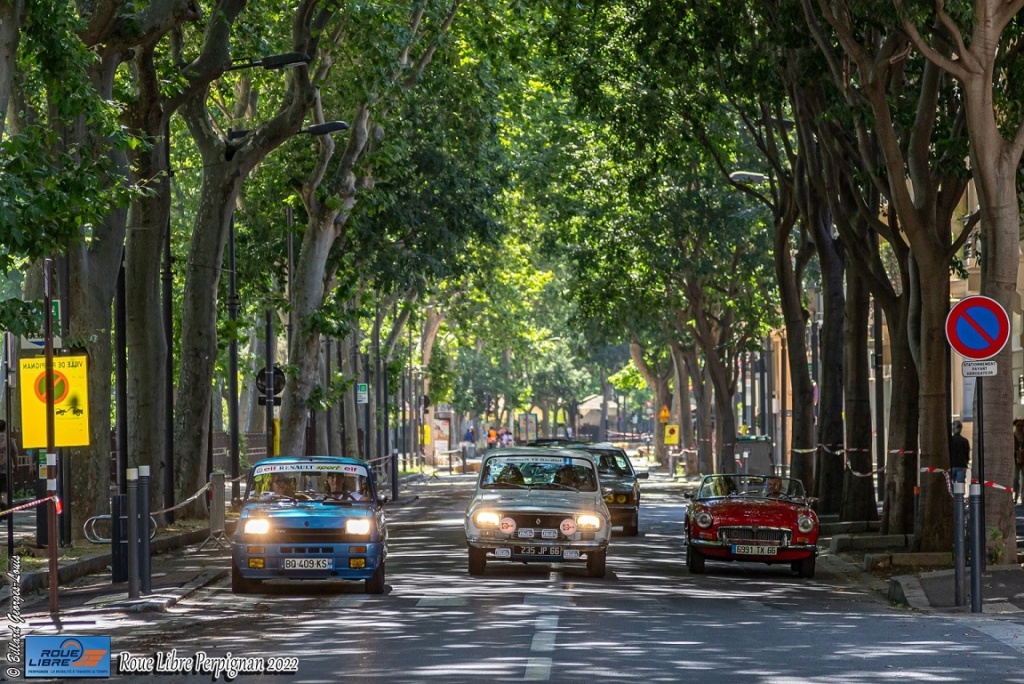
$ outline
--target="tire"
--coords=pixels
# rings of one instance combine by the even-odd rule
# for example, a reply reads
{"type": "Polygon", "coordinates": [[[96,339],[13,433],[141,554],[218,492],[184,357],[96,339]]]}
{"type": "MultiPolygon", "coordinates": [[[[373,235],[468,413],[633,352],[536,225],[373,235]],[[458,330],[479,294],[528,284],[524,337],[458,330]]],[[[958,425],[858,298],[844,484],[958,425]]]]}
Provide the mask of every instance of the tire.
{"type": "Polygon", "coordinates": [[[638,536],[639,530],[638,513],[633,513],[629,523],[624,526],[624,531],[627,536],[638,536]]]}
{"type": "Polygon", "coordinates": [[[593,578],[603,578],[606,573],[606,557],[607,553],[605,549],[592,551],[588,554],[587,563],[588,575],[593,578]]]}
{"type": "Polygon", "coordinates": [[[232,593],[237,594],[248,594],[253,593],[258,590],[262,583],[260,579],[248,579],[242,576],[237,566],[232,561],[231,583],[232,593]]]}
{"type": "Polygon", "coordinates": [[[487,564],[486,555],[486,551],[470,546],[468,558],[468,571],[470,575],[476,576],[483,575],[487,564]]]}
{"type": "Polygon", "coordinates": [[[805,579],[811,579],[815,576],[816,562],[816,557],[813,555],[793,563],[794,569],[798,576],[805,579]]]}
{"type": "Polygon", "coordinates": [[[384,593],[385,587],[385,563],[383,560],[374,572],[372,576],[364,581],[364,585],[365,593],[370,594],[380,594],[384,593]]]}
{"type": "Polygon", "coordinates": [[[692,545],[687,545],[686,564],[688,569],[691,574],[705,574],[705,557],[699,550],[692,545]]]}

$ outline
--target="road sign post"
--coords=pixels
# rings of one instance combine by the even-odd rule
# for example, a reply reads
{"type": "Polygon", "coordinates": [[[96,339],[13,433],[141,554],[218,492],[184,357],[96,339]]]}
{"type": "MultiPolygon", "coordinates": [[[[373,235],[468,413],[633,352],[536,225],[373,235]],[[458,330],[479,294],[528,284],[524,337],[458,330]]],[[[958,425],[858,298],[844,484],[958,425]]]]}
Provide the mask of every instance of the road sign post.
{"type": "Polygon", "coordinates": [[[977,478],[972,478],[971,491],[972,539],[972,612],[981,612],[981,587],[980,574],[984,569],[982,565],[984,550],[982,532],[985,528],[982,486],[985,481],[984,458],[984,406],[983,377],[996,375],[996,362],[988,360],[997,355],[1004,347],[1009,338],[1010,326],[1008,314],[999,303],[988,297],[977,295],[963,298],[953,306],[947,317],[945,328],[948,341],[951,347],[965,359],[962,368],[963,377],[977,377],[977,431],[975,439],[976,462],[978,467],[977,478]]]}

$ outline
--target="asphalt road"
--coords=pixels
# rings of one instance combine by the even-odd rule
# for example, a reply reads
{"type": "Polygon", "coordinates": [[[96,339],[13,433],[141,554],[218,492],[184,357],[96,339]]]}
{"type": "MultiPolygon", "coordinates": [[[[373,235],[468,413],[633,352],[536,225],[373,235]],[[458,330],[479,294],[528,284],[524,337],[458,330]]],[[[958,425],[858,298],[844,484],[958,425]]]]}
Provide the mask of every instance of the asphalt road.
{"type": "MultiPolygon", "coordinates": [[[[680,682],[882,682],[911,680],[941,682],[1024,682],[1024,623],[988,617],[928,615],[894,607],[843,568],[823,557],[814,580],[792,578],[788,566],[708,563],[708,574],[694,577],[686,571],[678,531],[682,518],[681,485],[655,479],[645,483],[640,538],[614,536],[605,579],[589,579],[583,567],[489,563],[484,577],[469,577],[461,516],[472,490],[469,479],[435,480],[416,488],[418,499],[393,508],[386,594],[364,596],[361,583],[279,585],[258,596],[233,596],[226,581],[204,588],[165,614],[90,616],[65,627],[74,634],[111,634],[115,652],[144,656],[176,649],[179,656],[222,655],[297,658],[296,675],[239,675],[234,682],[335,682],[344,676],[358,682],[621,681],[680,682]]],[[[165,675],[166,681],[211,682],[211,675],[165,675]]],[[[122,681],[154,682],[164,676],[115,676],[122,681]]]]}

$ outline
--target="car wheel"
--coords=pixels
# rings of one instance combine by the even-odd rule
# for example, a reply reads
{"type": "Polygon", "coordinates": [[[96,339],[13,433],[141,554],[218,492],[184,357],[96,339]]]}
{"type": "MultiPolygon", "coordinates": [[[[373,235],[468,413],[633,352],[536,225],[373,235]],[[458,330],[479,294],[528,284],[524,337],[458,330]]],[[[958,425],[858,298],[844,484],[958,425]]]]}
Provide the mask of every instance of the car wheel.
{"type": "Polygon", "coordinates": [[[232,593],[239,594],[246,594],[255,592],[261,585],[262,581],[258,579],[250,579],[243,577],[237,566],[232,561],[231,583],[232,593]]]}
{"type": "Polygon", "coordinates": [[[688,569],[691,574],[705,574],[705,557],[701,552],[692,545],[687,545],[686,564],[688,569]]]}
{"type": "Polygon", "coordinates": [[[793,563],[794,569],[800,578],[811,579],[815,576],[816,562],[816,557],[812,555],[808,557],[793,563]]]}
{"type": "Polygon", "coordinates": [[[486,551],[483,549],[478,549],[474,547],[469,547],[468,571],[470,575],[478,576],[484,573],[486,566],[486,551]]]}
{"type": "Polygon", "coordinates": [[[364,581],[365,585],[365,593],[370,594],[380,594],[384,593],[385,587],[385,564],[383,560],[374,572],[372,576],[364,581]]]}
{"type": "Polygon", "coordinates": [[[637,536],[639,532],[638,513],[634,513],[631,518],[629,523],[624,528],[625,533],[629,536],[637,536]]]}
{"type": "Polygon", "coordinates": [[[603,578],[606,573],[606,550],[599,550],[589,552],[587,560],[587,567],[590,578],[603,578]]]}

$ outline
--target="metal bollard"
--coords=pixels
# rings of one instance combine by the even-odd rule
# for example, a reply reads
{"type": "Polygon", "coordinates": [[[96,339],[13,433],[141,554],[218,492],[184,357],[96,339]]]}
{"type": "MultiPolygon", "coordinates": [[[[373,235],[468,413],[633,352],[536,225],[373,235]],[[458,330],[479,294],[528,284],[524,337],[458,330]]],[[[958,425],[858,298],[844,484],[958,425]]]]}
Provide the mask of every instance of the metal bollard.
{"type": "Polygon", "coordinates": [[[139,532],[138,509],[138,468],[127,468],[128,536],[128,595],[130,599],[139,598],[140,594],[139,577],[139,532]]]}
{"type": "Polygon", "coordinates": [[[127,544],[127,532],[125,528],[126,519],[125,515],[126,497],[120,494],[112,494],[110,507],[111,513],[111,523],[112,583],[118,583],[127,581],[128,575],[127,544]]]}
{"type": "Polygon", "coordinates": [[[954,559],[955,580],[954,584],[955,594],[955,606],[966,606],[966,582],[965,569],[966,553],[964,501],[965,483],[959,482],[953,482],[953,497],[954,551],[953,555],[954,559]]]}
{"type": "Polygon", "coordinates": [[[971,483],[970,489],[971,543],[971,613],[982,613],[982,555],[985,551],[983,538],[981,513],[982,501],[981,485],[977,483],[971,483]]]}
{"type": "Polygon", "coordinates": [[[139,469],[138,504],[138,515],[137,522],[139,533],[139,564],[141,592],[147,594],[151,593],[151,559],[149,526],[150,508],[149,498],[150,494],[150,466],[142,465],[139,469]]]}

